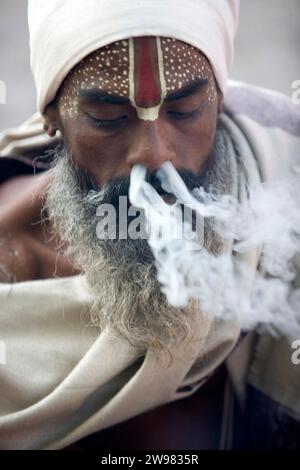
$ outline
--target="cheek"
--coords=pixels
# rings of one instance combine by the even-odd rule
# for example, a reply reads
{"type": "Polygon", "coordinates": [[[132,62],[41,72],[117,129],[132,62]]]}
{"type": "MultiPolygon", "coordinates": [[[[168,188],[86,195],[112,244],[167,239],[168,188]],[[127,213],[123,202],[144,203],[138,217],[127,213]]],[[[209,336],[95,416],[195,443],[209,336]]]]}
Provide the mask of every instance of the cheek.
{"type": "Polygon", "coordinates": [[[173,141],[176,148],[176,152],[178,156],[177,166],[186,168],[195,173],[199,174],[207,161],[212,149],[217,125],[217,109],[211,107],[210,111],[205,113],[197,119],[182,126],[180,130],[176,129],[173,136],[173,141]]]}
{"type": "Polygon", "coordinates": [[[98,130],[93,129],[86,123],[78,122],[73,119],[64,124],[64,137],[67,143],[73,158],[74,163],[80,168],[87,171],[97,184],[101,185],[109,179],[122,173],[124,164],[124,144],[123,139],[117,138],[113,139],[110,137],[102,135],[98,130]]]}
{"type": "Polygon", "coordinates": [[[209,151],[213,143],[217,125],[218,109],[218,104],[216,103],[214,104],[206,103],[206,108],[204,114],[205,118],[200,118],[199,129],[199,137],[204,145],[205,142],[206,151],[207,150],[209,151]]]}
{"type": "Polygon", "coordinates": [[[217,120],[218,112],[217,105],[213,105],[206,103],[204,107],[199,116],[195,119],[191,121],[188,120],[186,123],[181,126],[180,133],[180,137],[185,143],[186,148],[192,148],[199,153],[199,152],[203,155],[209,153],[213,142],[216,130],[217,124],[217,120]]]}

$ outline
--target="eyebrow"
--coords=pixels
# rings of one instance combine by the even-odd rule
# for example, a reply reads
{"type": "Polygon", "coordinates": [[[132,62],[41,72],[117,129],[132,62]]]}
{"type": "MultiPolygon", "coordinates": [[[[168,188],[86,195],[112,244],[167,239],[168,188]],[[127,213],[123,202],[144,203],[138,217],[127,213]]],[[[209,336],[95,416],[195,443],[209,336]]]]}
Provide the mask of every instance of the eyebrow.
{"type": "Polygon", "coordinates": [[[130,104],[130,100],[127,98],[122,97],[118,95],[114,95],[107,92],[95,89],[90,89],[92,90],[83,89],[85,90],[80,90],[79,95],[84,101],[95,104],[114,104],[119,105],[130,104]]]}
{"type": "Polygon", "coordinates": [[[191,82],[186,86],[174,92],[169,93],[165,99],[166,102],[169,102],[181,99],[190,96],[194,94],[204,87],[208,82],[208,79],[204,78],[206,79],[198,79],[191,82]]]}
{"type": "MultiPolygon", "coordinates": [[[[95,89],[84,89],[79,92],[80,98],[89,103],[96,104],[105,104],[126,105],[130,104],[130,99],[122,97],[118,95],[114,95],[107,92],[95,89]]],[[[165,102],[170,102],[178,100],[192,95],[204,87],[208,83],[208,79],[198,79],[193,81],[186,86],[176,91],[169,93],[165,99],[165,102]]]]}

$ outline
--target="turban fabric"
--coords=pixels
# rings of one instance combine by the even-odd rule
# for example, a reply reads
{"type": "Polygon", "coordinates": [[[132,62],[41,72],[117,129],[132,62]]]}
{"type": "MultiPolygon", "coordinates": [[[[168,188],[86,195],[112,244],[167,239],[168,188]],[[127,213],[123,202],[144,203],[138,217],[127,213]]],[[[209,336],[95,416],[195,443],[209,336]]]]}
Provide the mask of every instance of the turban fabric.
{"type": "Polygon", "coordinates": [[[113,42],[131,37],[150,36],[172,37],[196,47],[204,53],[210,62],[220,89],[224,93],[229,70],[233,57],[233,43],[238,21],[239,0],[50,0],[29,0],[28,16],[30,36],[31,64],[37,90],[39,111],[43,113],[47,105],[54,99],[61,84],[71,69],[90,53],[113,42]]]}

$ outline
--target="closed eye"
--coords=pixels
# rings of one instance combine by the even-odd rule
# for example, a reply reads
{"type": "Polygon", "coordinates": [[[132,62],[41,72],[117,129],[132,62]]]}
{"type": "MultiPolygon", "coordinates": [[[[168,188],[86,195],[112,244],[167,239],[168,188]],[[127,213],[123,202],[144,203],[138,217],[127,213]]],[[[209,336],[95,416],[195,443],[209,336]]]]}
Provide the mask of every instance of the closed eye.
{"type": "Polygon", "coordinates": [[[97,127],[98,128],[108,129],[112,129],[124,124],[127,120],[127,116],[122,116],[115,119],[108,120],[98,119],[87,113],[87,115],[93,126],[97,127]]]}
{"type": "Polygon", "coordinates": [[[200,107],[200,106],[194,110],[187,112],[182,112],[168,111],[167,114],[168,115],[175,119],[186,119],[194,117],[198,114],[200,107]]]}

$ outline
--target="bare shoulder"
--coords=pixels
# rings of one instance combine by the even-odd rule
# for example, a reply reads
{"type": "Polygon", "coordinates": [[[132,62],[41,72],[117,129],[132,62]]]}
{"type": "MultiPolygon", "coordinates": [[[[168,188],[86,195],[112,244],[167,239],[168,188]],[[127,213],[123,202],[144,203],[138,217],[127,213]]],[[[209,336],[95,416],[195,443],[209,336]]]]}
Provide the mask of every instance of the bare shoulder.
{"type": "Polygon", "coordinates": [[[0,185],[0,228],[14,228],[23,226],[28,222],[28,218],[34,217],[40,210],[43,199],[43,193],[50,179],[50,172],[46,172],[38,175],[31,175],[17,176],[12,178],[0,185]]]}
{"type": "Polygon", "coordinates": [[[32,235],[29,228],[37,215],[40,211],[42,202],[41,196],[41,189],[47,182],[48,176],[40,175],[32,176],[19,176],[11,179],[4,183],[0,187],[0,282],[18,282],[35,278],[38,274],[38,260],[35,254],[32,244],[32,235]]]}
{"type": "Polygon", "coordinates": [[[58,235],[54,237],[50,226],[42,222],[42,209],[44,202],[45,190],[50,181],[52,173],[48,171],[39,175],[31,176],[24,176],[13,178],[0,186],[0,282],[17,282],[55,277],[64,277],[76,274],[80,272],[57,248],[61,245],[58,235]]]}

